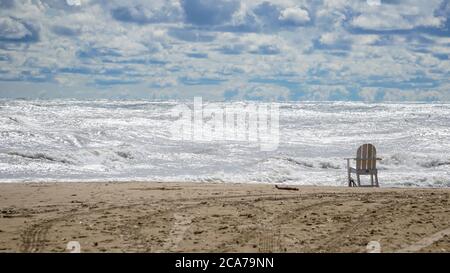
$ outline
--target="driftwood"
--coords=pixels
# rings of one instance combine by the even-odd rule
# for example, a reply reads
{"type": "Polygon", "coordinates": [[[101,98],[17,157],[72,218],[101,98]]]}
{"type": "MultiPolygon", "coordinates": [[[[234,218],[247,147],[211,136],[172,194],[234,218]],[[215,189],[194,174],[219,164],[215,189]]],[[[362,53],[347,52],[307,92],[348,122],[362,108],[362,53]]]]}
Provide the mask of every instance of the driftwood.
{"type": "Polygon", "coordinates": [[[285,186],[281,186],[275,185],[275,188],[281,190],[288,190],[297,191],[300,189],[293,187],[285,186]]]}

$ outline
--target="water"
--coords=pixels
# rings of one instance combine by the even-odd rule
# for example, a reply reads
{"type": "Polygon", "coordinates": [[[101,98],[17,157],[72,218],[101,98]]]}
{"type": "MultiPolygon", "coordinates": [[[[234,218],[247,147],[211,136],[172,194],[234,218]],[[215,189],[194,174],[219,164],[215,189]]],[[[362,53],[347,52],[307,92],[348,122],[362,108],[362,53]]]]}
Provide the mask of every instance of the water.
{"type": "MultiPolygon", "coordinates": [[[[377,148],[379,157],[384,158],[379,164],[381,186],[392,186],[450,187],[450,104],[373,104],[342,102],[315,103],[280,103],[280,143],[277,151],[263,152],[257,143],[229,141],[199,142],[173,140],[169,128],[174,121],[169,112],[178,102],[114,101],[22,101],[0,100],[0,182],[25,181],[202,181],[258,183],[281,183],[303,185],[346,185],[345,157],[355,157],[357,147],[364,143],[373,143],[377,148]]],[[[220,108],[232,103],[220,103],[220,108]]]]}

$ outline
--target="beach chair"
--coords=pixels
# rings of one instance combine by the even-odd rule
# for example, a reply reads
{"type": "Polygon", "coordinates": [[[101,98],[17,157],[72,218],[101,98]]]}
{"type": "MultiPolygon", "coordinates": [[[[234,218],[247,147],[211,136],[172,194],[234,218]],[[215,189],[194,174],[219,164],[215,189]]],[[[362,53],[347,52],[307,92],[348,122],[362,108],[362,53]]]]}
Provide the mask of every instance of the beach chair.
{"type": "Polygon", "coordinates": [[[377,160],[382,160],[376,157],[376,149],[374,145],[370,144],[364,144],[358,148],[356,158],[346,158],[347,162],[348,179],[348,183],[349,187],[379,187],[378,175],[378,171],[376,167],[377,160]],[[362,175],[371,175],[371,185],[362,185],[360,177],[362,175]],[[350,160],[356,160],[356,168],[350,167],[350,160]],[[356,174],[357,182],[355,182],[351,176],[352,173],[356,174]],[[375,181],[373,180],[375,176],[375,181]]]}

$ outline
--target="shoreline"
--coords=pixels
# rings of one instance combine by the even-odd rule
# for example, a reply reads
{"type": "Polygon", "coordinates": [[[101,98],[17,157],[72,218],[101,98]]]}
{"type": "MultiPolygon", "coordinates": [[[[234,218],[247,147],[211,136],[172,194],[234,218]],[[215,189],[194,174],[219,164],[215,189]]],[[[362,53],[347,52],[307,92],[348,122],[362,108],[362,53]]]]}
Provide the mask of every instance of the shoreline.
{"type": "MultiPolygon", "coordinates": [[[[48,184],[61,185],[70,183],[73,184],[128,184],[132,183],[145,184],[164,184],[199,185],[251,185],[270,186],[275,187],[276,185],[281,186],[285,186],[301,188],[311,188],[309,187],[319,188],[344,189],[349,188],[347,184],[337,185],[310,185],[280,182],[243,181],[238,182],[228,181],[222,181],[218,182],[210,181],[165,181],[143,180],[131,180],[127,179],[121,180],[109,180],[105,179],[97,180],[82,180],[78,179],[74,180],[69,180],[57,179],[59,180],[31,181],[0,180],[0,185],[8,184],[10,185],[14,184],[21,185],[48,184]]],[[[410,190],[416,189],[423,190],[432,189],[430,190],[449,189],[450,191],[450,186],[430,186],[404,185],[380,184],[379,189],[401,189],[410,190]]],[[[375,187],[361,186],[360,188],[378,189],[375,187]]]]}
{"type": "Polygon", "coordinates": [[[288,185],[298,188],[298,191],[276,189],[274,184],[238,183],[174,182],[12,182],[0,184],[0,252],[66,252],[67,243],[71,241],[80,242],[81,252],[366,252],[367,243],[378,240],[382,252],[410,251],[425,252],[450,252],[450,215],[450,188],[351,188],[335,186],[308,186],[288,185]]]}

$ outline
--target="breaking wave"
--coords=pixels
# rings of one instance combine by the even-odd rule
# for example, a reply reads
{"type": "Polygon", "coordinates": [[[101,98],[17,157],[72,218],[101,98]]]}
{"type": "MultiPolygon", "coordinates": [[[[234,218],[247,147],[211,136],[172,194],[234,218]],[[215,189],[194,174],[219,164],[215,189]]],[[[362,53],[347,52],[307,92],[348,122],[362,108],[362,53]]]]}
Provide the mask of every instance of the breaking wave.
{"type": "Polygon", "coordinates": [[[58,162],[66,164],[73,164],[69,161],[64,159],[58,159],[48,155],[41,153],[33,153],[35,154],[29,153],[12,152],[8,152],[7,154],[13,156],[17,156],[22,157],[28,159],[46,160],[54,162],[58,162]]]}

